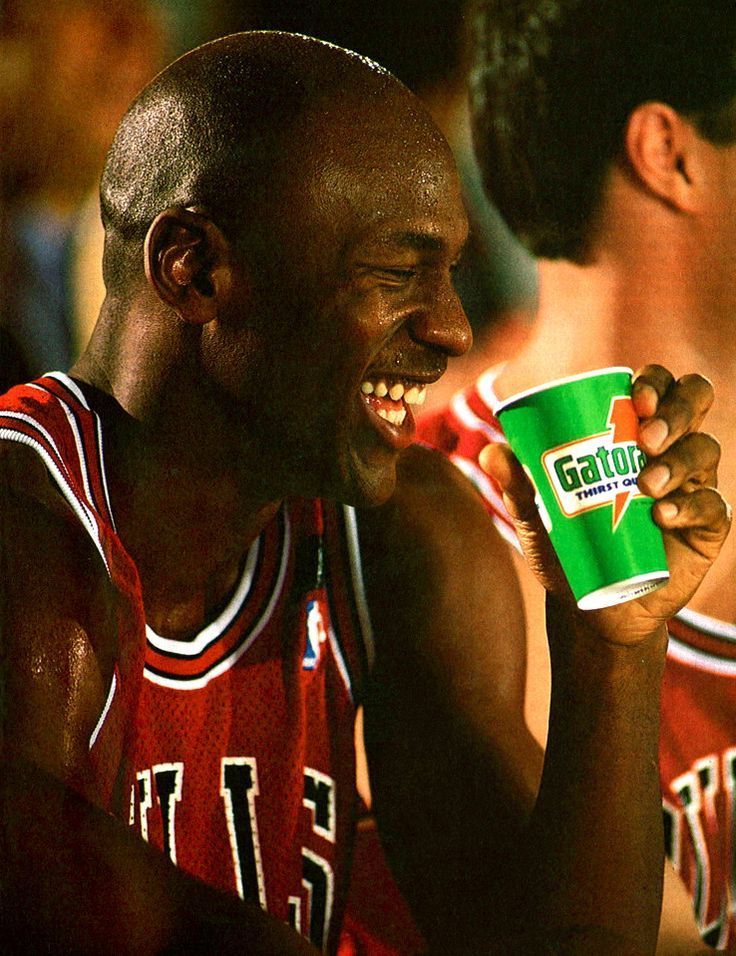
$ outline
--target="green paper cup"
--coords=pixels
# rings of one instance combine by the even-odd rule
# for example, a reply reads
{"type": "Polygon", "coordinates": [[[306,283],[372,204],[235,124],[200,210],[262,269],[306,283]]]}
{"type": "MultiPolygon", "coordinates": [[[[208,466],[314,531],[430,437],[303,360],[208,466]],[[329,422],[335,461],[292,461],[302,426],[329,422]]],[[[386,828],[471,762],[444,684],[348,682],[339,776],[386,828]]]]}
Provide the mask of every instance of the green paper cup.
{"type": "Polygon", "coordinates": [[[569,377],[517,394],[498,404],[495,411],[508,442],[535,485],[539,510],[579,607],[586,610],[605,607],[642,596],[664,585],[669,578],[662,535],[652,518],[653,499],[640,493],[636,479],[647,458],[637,445],[638,423],[631,399],[632,371],[626,368],[613,367],[569,377]]]}

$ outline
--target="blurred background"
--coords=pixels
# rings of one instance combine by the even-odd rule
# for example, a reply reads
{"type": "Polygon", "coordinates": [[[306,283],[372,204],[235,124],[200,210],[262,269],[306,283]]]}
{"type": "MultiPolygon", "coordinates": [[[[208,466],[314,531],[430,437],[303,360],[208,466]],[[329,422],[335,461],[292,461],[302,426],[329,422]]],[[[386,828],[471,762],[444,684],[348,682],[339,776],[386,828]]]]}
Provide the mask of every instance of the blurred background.
{"type": "Polygon", "coordinates": [[[421,96],[453,148],[462,177],[473,235],[456,280],[477,342],[469,356],[455,364],[432,398],[435,405],[491,362],[507,356],[525,336],[535,308],[536,276],[534,263],[510,235],[485,197],[473,157],[465,95],[466,50],[464,37],[468,11],[464,0],[239,0],[0,0],[0,390],[53,368],[67,370],[86,343],[104,295],[101,274],[102,233],[97,209],[97,186],[106,151],[122,113],[141,87],[167,62],[196,45],[226,33],[247,29],[286,29],[330,40],[378,60],[421,96]]]}

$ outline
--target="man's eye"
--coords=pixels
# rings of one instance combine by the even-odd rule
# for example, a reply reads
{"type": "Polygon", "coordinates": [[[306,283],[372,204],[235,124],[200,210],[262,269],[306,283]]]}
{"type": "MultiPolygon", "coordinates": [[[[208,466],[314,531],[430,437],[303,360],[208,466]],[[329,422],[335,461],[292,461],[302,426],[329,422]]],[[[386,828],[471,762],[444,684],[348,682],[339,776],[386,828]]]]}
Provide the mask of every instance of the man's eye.
{"type": "Polygon", "coordinates": [[[416,270],[412,268],[382,268],[377,271],[379,275],[384,276],[397,281],[408,281],[415,277],[416,273],[416,270]]]}

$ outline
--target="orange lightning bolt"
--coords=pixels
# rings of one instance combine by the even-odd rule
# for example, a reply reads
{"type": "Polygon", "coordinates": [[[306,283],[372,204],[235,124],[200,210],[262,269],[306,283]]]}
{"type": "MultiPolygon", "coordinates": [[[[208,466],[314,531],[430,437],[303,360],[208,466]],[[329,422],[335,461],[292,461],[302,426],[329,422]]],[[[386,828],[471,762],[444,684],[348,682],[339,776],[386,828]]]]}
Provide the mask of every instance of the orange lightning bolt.
{"type": "MultiPolygon", "coordinates": [[[[627,397],[617,397],[612,400],[607,424],[612,427],[612,440],[614,444],[631,441],[636,442],[638,437],[638,420],[631,399],[627,397]]],[[[631,491],[624,491],[615,496],[613,511],[613,526],[614,532],[621,519],[628,503],[635,493],[631,491]]]]}

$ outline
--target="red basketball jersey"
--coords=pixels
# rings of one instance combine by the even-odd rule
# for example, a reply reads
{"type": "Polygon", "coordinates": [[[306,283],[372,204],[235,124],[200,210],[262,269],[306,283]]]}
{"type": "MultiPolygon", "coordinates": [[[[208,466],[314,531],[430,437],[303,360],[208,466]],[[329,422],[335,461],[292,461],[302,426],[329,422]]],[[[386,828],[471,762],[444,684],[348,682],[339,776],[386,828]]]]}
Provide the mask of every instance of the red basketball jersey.
{"type": "Polygon", "coordinates": [[[670,638],[664,679],[660,761],[660,771],[664,799],[666,850],[691,892],[697,921],[705,941],[716,948],[736,952],[734,825],[736,778],[736,627],[684,609],[669,625],[670,638]]]}
{"type": "MultiPolygon", "coordinates": [[[[665,825],[666,851],[690,891],[702,939],[715,948],[736,952],[736,878],[734,830],[736,779],[736,627],[684,609],[669,625],[670,635],[663,686],[660,746],[660,773],[665,825]]],[[[496,525],[504,537],[518,547],[514,527],[504,507],[498,486],[479,467],[478,456],[484,445],[505,440],[494,410],[499,402],[493,387],[498,370],[493,368],[482,375],[475,384],[455,395],[447,407],[419,419],[418,438],[444,452],[469,478],[480,493],[496,525]]]]}
{"type": "Polygon", "coordinates": [[[119,648],[107,701],[90,741],[90,756],[104,805],[187,871],[221,889],[256,902],[328,951],[335,949],[343,912],[355,820],[354,716],[371,651],[370,632],[362,588],[354,512],[318,501],[289,500],[249,549],[235,590],[226,606],[197,636],[185,642],[161,637],[147,627],[137,572],[116,532],[106,485],[101,425],[84,388],[65,375],[56,373],[10,391],[0,401],[0,439],[21,442],[37,450],[58,488],[90,536],[121,598],[118,614],[119,648]]]}

